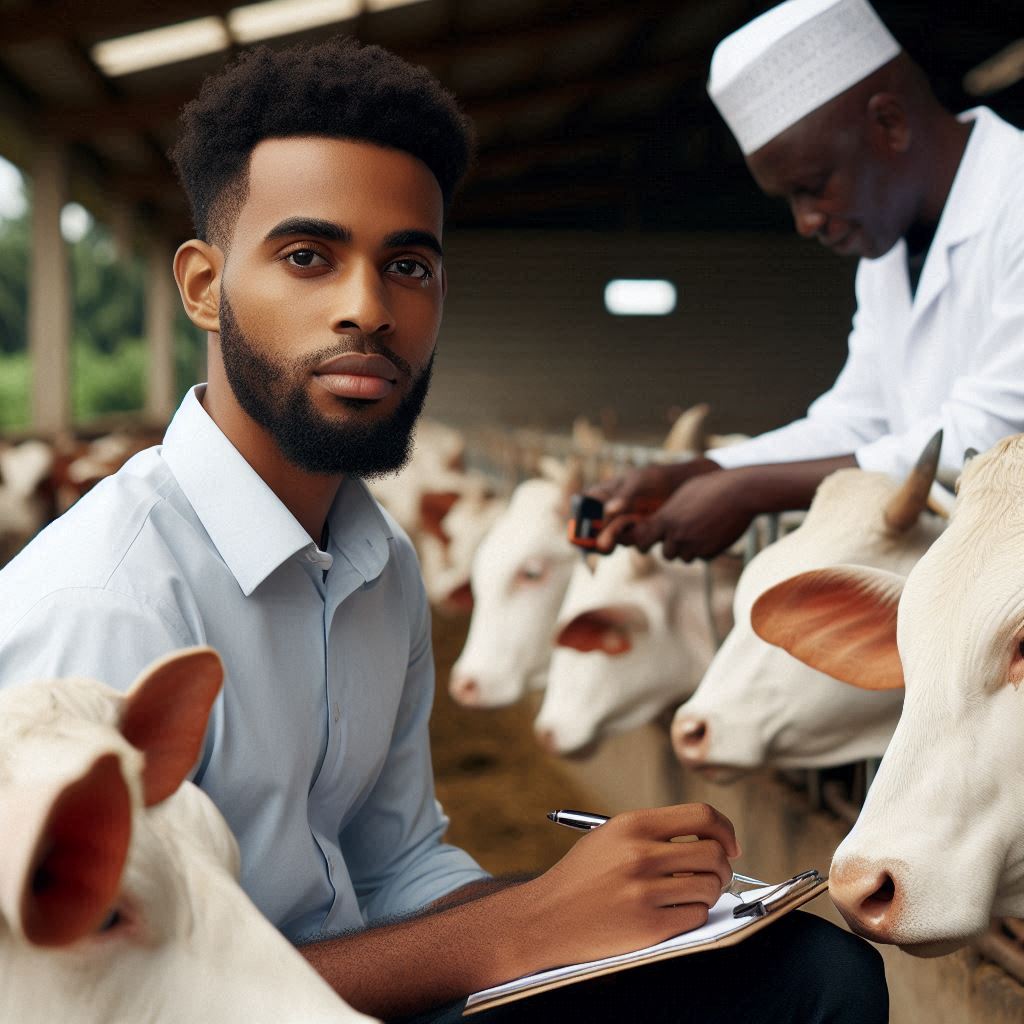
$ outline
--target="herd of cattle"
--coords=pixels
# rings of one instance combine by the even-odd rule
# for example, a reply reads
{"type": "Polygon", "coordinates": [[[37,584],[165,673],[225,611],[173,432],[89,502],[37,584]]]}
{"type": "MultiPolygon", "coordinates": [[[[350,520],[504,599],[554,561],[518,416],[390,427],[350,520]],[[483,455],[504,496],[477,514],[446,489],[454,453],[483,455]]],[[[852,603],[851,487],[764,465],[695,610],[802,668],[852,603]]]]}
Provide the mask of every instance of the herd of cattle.
{"type": "MultiPolygon", "coordinates": [[[[446,585],[458,581],[461,605],[472,607],[468,638],[448,680],[450,693],[462,705],[482,708],[515,702],[531,689],[544,690],[535,724],[536,740],[549,752],[565,755],[586,751],[605,737],[669,715],[673,748],[682,766],[725,782],[757,767],[822,768],[885,756],[857,822],[836,853],[831,872],[831,895],[855,931],[925,956],[951,951],[986,929],[992,916],[1024,917],[1024,828],[1013,793],[1024,772],[1017,735],[1024,725],[1024,607],[1024,436],[1007,440],[965,464],[954,504],[934,484],[942,438],[937,435],[905,481],[857,469],[840,470],[823,482],[803,520],[745,563],[736,550],[707,563],[683,564],[625,549],[584,561],[565,539],[568,496],[581,485],[571,466],[540,459],[537,475],[520,483],[506,503],[480,497],[481,481],[472,483],[479,520],[466,515],[453,488],[446,497],[452,511],[428,527],[405,523],[415,537],[425,528],[437,545],[451,539],[446,585]],[[469,543],[458,544],[462,522],[473,522],[469,543]]],[[[698,428],[682,445],[674,434],[674,458],[704,449],[698,428]]],[[[423,560],[428,586],[436,554],[423,560]]]]}
{"type": "MultiPolygon", "coordinates": [[[[853,928],[871,938],[929,956],[960,946],[986,927],[992,914],[1024,917],[1024,826],[1012,793],[1024,774],[1019,703],[1024,673],[1024,436],[1010,438],[965,464],[951,513],[931,497],[940,440],[934,439],[907,481],[849,468],[825,480],[805,518],[747,562],[734,550],[709,563],[682,564],[626,549],[584,559],[564,538],[568,498],[582,486],[578,463],[542,458],[507,499],[496,496],[488,479],[464,468],[464,440],[447,426],[425,422],[408,468],[370,486],[417,544],[429,596],[439,609],[473,609],[468,637],[448,684],[454,700],[479,709],[517,701],[530,689],[543,690],[535,736],[547,751],[568,756],[665,714],[680,765],[726,780],[758,766],[820,767],[885,756],[856,825],[835,854],[830,893],[853,928]]],[[[0,693],[0,813],[7,838],[0,849],[0,997],[12,1020],[51,1021],[73,1004],[75,1020],[185,1019],[271,1019],[325,1022],[366,1019],[341,1003],[240,893],[235,842],[211,802],[185,779],[222,677],[218,658],[209,650],[193,650],[155,664],[125,698],[97,683],[44,681],[0,693]],[[148,999],[145,1013],[128,1005],[142,990],[148,999]]],[[[0,448],[0,542],[6,555],[152,438],[122,435],[52,446],[33,440],[0,448]]],[[[666,441],[666,458],[704,450],[698,414],[683,418],[666,441]]]]}

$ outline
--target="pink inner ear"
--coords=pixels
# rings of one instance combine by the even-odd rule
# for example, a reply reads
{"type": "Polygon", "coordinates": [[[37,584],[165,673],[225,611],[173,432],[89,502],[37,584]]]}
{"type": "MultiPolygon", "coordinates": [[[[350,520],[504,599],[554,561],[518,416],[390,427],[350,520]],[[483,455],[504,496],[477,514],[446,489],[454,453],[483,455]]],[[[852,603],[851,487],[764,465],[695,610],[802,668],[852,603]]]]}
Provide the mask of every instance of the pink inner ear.
{"type": "Polygon", "coordinates": [[[764,640],[781,647],[806,664],[834,678],[865,689],[879,690],[903,688],[903,671],[896,640],[899,578],[877,570],[840,568],[807,572],[775,585],[758,598],[751,611],[751,623],[755,632],[764,640]]]}
{"type": "Polygon", "coordinates": [[[556,639],[556,645],[587,653],[597,651],[613,656],[624,654],[632,649],[632,640],[629,627],[618,617],[596,611],[584,613],[574,618],[561,630],[556,639]]]}
{"type": "Polygon", "coordinates": [[[125,699],[120,724],[122,735],[134,746],[145,754],[143,781],[145,805],[152,806],[174,793],[199,757],[211,710],[223,681],[223,667],[219,657],[211,648],[200,648],[171,655],[152,666],[136,683],[125,699]]]}
{"type": "Polygon", "coordinates": [[[35,858],[25,884],[21,906],[22,928],[29,942],[42,946],[63,946],[97,930],[117,898],[131,834],[131,800],[116,754],[107,754],[100,757],[82,778],[66,787],[55,802],[40,837],[35,858]]]}
{"type": "Polygon", "coordinates": [[[442,521],[460,496],[457,492],[424,492],[420,499],[420,517],[422,526],[425,531],[439,540],[447,547],[451,539],[444,531],[442,527],[442,521]]]}

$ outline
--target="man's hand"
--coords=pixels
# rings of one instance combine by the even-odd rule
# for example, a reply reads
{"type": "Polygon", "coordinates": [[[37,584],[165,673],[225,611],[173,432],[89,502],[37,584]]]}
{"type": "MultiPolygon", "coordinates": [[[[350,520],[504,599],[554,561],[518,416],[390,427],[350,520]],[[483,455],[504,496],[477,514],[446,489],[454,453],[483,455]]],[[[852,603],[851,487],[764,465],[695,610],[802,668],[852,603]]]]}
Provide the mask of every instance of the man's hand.
{"type": "Polygon", "coordinates": [[[604,502],[606,525],[598,539],[598,549],[609,552],[617,543],[631,543],[629,531],[638,518],[650,514],[666,502],[680,486],[694,477],[720,470],[719,466],[711,460],[701,457],[684,462],[653,465],[633,470],[622,476],[588,488],[586,493],[604,502]]]}
{"type": "MultiPolygon", "coordinates": [[[[689,561],[697,557],[709,559],[721,553],[742,535],[757,514],[807,508],[820,482],[833,472],[858,465],[851,454],[803,462],[758,465],[724,470],[706,458],[666,467],[649,467],[605,486],[615,498],[623,498],[632,514],[615,514],[618,507],[612,499],[605,504],[606,525],[597,538],[597,549],[608,552],[617,544],[632,545],[645,552],[660,542],[664,557],[689,561]],[[640,497],[667,485],[677,472],[681,482],[661,506],[645,515],[637,507],[640,497]],[[680,472],[687,467],[693,467],[687,475],[680,472]],[[672,471],[660,475],[651,470],[672,471]]],[[[600,496],[596,488],[591,493],[600,496]]]]}
{"type": "Polygon", "coordinates": [[[636,520],[618,535],[619,542],[628,543],[645,552],[660,542],[663,556],[668,559],[680,558],[687,562],[697,557],[710,559],[724,551],[745,532],[758,510],[747,503],[742,471],[725,470],[695,477],[687,481],[654,513],[636,520]]]}
{"type": "Polygon", "coordinates": [[[304,946],[300,951],[346,1001],[362,1011],[386,1019],[410,1015],[526,973],[638,949],[701,925],[733,875],[728,858],[740,855],[731,822],[708,805],[697,804],[642,810],[618,815],[586,835],[547,873],[518,885],[499,879],[464,888],[420,916],[304,946]],[[671,838],[696,835],[696,842],[674,843],[671,838]]]}
{"type": "Polygon", "coordinates": [[[562,962],[578,962],[638,949],[700,926],[733,877],[729,859],[740,854],[732,823],[715,809],[702,803],[640,810],[618,815],[584,836],[551,870],[518,888],[524,905],[538,912],[536,947],[550,967],[562,962]],[[670,842],[674,837],[697,836],[693,842],[670,842]]]}

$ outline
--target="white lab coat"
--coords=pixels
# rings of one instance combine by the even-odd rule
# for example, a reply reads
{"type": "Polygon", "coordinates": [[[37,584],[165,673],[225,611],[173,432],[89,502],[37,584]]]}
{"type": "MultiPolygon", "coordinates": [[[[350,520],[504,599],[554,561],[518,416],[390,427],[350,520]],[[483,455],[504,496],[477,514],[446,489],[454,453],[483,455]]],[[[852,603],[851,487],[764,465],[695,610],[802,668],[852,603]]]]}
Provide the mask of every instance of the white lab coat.
{"type": "Polygon", "coordinates": [[[853,453],[860,467],[902,476],[908,472],[931,437],[940,427],[945,431],[938,477],[949,485],[958,476],[966,447],[984,450],[1004,436],[1024,431],[1024,134],[984,107],[960,116],[975,123],[912,300],[903,240],[880,259],[860,261],[856,281],[857,307],[849,340],[849,356],[833,387],[814,402],[803,419],[713,454],[723,467],[815,459],[853,453]]]}

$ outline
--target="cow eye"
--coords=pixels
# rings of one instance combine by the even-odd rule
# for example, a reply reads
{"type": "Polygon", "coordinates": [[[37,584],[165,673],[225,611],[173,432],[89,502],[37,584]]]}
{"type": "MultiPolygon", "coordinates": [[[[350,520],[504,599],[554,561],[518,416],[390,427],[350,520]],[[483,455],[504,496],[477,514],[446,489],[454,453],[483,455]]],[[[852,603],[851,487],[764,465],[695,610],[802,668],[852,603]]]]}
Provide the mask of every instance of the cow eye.
{"type": "Polygon", "coordinates": [[[97,930],[99,933],[111,931],[121,923],[122,919],[120,912],[114,908],[107,916],[97,930]]]}
{"type": "Polygon", "coordinates": [[[516,583],[535,583],[542,579],[546,572],[546,565],[541,559],[529,559],[517,570],[516,579],[516,583]]]}

